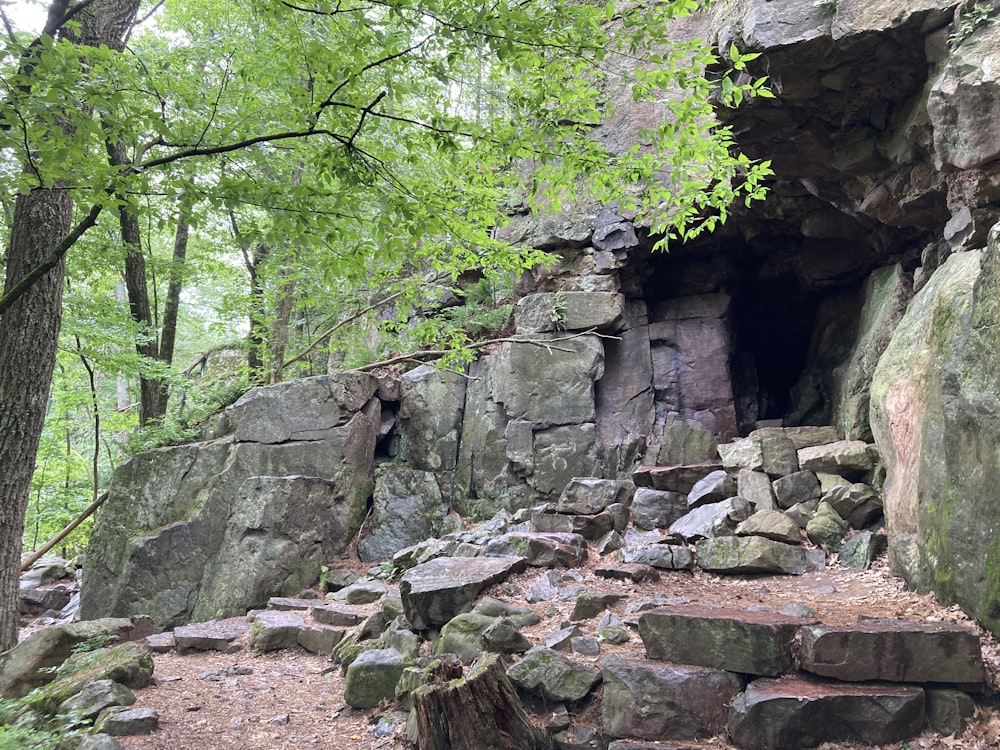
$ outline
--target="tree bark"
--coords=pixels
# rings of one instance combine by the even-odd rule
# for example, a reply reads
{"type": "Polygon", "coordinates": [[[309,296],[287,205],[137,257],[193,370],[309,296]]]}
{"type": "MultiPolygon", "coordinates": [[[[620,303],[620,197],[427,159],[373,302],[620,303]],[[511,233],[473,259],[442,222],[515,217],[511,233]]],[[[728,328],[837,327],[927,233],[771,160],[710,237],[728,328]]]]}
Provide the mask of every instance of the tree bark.
{"type": "MultiPolygon", "coordinates": [[[[0,652],[13,646],[17,642],[19,606],[18,585],[23,527],[37,451],[49,396],[61,323],[64,259],[61,254],[44,274],[13,301],[0,318],[0,652]]],[[[16,199],[6,261],[5,294],[15,287],[23,278],[50,258],[72,229],[72,199],[68,191],[58,186],[51,188],[36,188],[16,199]]],[[[124,35],[135,17],[140,0],[96,0],[76,17],[81,22],[79,40],[82,44],[122,49],[124,35]]],[[[66,2],[54,1],[50,18],[66,8],[66,2]]],[[[31,70],[32,59],[22,60],[22,71],[31,70]]],[[[66,110],[81,106],[79,102],[65,101],[66,110]]]]}
{"type": "MultiPolygon", "coordinates": [[[[18,584],[23,529],[37,450],[44,423],[61,323],[64,262],[60,261],[13,304],[0,320],[0,468],[0,562],[0,652],[12,647],[17,640],[19,608],[18,584]]],[[[67,191],[56,189],[36,189],[17,197],[7,259],[5,290],[10,288],[41,261],[71,228],[72,202],[67,191]]]]}
{"type": "Polygon", "coordinates": [[[463,679],[440,684],[422,686],[414,694],[414,706],[417,722],[419,750],[549,750],[553,747],[551,739],[545,731],[531,724],[518,696],[507,677],[498,654],[489,654],[463,679]]]}

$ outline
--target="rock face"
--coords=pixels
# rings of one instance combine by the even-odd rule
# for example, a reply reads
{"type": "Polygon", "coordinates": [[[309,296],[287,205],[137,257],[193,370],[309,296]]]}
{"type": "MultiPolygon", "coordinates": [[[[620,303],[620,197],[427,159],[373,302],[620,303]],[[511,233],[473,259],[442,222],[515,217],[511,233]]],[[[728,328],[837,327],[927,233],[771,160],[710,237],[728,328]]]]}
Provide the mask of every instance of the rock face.
{"type": "Polygon", "coordinates": [[[1000,372],[995,365],[1000,319],[1000,238],[993,232],[988,251],[953,254],[915,298],[878,367],[872,392],[872,424],[887,470],[885,511],[888,522],[890,559],[895,570],[917,589],[933,589],[943,600],[956,602],[995,632],[1000,628],[1000,545],[995,531],[1000,520],[995,491],[1000,479],[1000,372]]]}
{"type": "Polygon", "coordinates": [[[91,537],[81,598],[81,616],[149,614],[160,629],[185,622],[246,613],[247,608],[263,605],[272,593],[292,594],[318,579],[321,565],[343,550],[360,527],[371,490],[372,462],[381,409],[374,377],[345,375],[339,378],[319,377],[251,390],[227,410],[223,422],[226,437],[139,454],[118,469],[112,481],[109,498],[91,537]]]}

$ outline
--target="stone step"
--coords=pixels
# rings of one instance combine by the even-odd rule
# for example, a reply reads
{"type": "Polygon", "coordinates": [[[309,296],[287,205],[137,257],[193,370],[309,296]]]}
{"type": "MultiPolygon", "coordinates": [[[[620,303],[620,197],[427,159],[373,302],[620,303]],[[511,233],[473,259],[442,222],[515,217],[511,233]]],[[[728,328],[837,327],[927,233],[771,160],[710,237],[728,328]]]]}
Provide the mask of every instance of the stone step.
{"type": "Polygon", "coordinates": [[[728,728],[731,741],[742,750],[784,750],[817,746],[825,742],[846,741],[877,745],[899,742],[920,733],[924,720],[924,691],[918,687],[880,683],[858,684],[822,682],[795,677],[756,680],[733,702],[729,717],[728,728]]]}
{"type": "Polygon", "coordinates": [[[892,620],[860,621],[848,627],[833,627],[818,625],[803,627],[801,638],[801,668],[814,674],[846,681],[882,680],[896,682],[930,682],[959,684],[972,687],[982,686],[985,676],[979,634],[971,629],[948,623],[920,623],[892,620]]]}
{"type": "Polygon", "coordinates": [[[637,624],[649,659],[682,664],[697,665],[739,673],[776,677],[794,670],[793,643],[801,627],[817,623],[814,619],[789,616],[771,612],[741,610],[729,608],[714,608],[702,605],[683,605],[650,610],[642,613],[637,624]]]}
{"type": "Polygon", "coordinates": [[[587,558],[587,543],[582,535],[574,533],[509,532],[488,541],[483,554],[487,556],[517,556],[525,559],[528,565],[536,567],[563,567],[570,568],[583,564],[587,558]]]}
{"type": "Polygon", "coordinates": [[[173,631],[176,649],[180,652],[197,650],[206,651],[210,650],[225,651],[229,649],[233,642],[246,633],[250,628],[250,623],[244,618],[230,618],[221,620],[215,620],[176,627],[173,631]]]}
{"type": "Polygon", "coordinates": [[[734,674],[710,668],[651,662],[614,656],[605,658],[601,664],[604,681],[603,712],[603,728],[608,737],[650,740],[691,739],[714,736],[722,732],[726,724],[728,706],[742,687],[740,679],[734,674]]]}

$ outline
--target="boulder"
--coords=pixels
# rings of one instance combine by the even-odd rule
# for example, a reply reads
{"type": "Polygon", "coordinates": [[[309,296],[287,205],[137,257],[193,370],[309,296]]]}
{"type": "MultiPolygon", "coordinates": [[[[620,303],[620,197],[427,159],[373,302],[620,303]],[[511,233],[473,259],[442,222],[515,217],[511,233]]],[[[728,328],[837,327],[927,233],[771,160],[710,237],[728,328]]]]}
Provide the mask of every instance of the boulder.
{"type": "Polygon", "coordinates": [[[407,664],[403,655],[395,649],[376,649],[363,651],[347,668],[345,676],[344,701],[353,708],[373,708],[384,700],[394,698],[396,686],[407,664]]]}
{"type": "Polygon", "coordinates": [[[748,469],[740,469],[737,479],[737,494],[752,504],[757,511],[772,510],[776,507],[772,480],[765,473],[748,469]]]}
{"type": "Polygon", "coordinates": [[[696,483],[712,472],[724,468],[720,462],[705,462],[705,463],[681,466],[640,466],[633,472],[632,477],[636,486],[649,488],[657,490],[675,492],[687,495],[693,488],[696,483]]]}
{"type": "Polygon", "coordinates": [[[776,573],[800,575],[808,570],[808,557],[805,549],[797,544],[788,544],[759,536],[723,537],[703,539],[696,544],[697,565],[704,570],[725,574],[776,573]]]}
{"type": "Polygon", "coordinates": [[[639,564],[667,570],[690,570],[694,564],[694,557],[688,545],[662,544],[647,545],[624,548],[621,553],[622,561],[627,564],[639,564]]]}
{"type": "Polygon", "coordinates": [[[924,693],[919,687],[872,684],[821,683],[794,677],[753,681],[732,704],[728,725],[730,738],[742,750],[778,750],[816,746],[826,742],[848,741],[871,745],[884,745],[902,741],[920,733],[924,720],[924,693]]]}
{"type": "Polygon", "coordinates": [[[867,570],[878,556],[887,550],[887,538],[885,534],[868,531],[863,531],[847,539],[842,545],[837,559],[841,565],[861,570],[867,570]]]}
{"type": "Polygon", "coordinates": [[[701,605],[681,605],[645,611],[639,616],[639,631],[649,659],[702,666],[731,672],[769,676],[781,675],[794,670],[793,644],[800,629],[816,620],[768,612],[709,607],[701,605]]]}
{"type": "Polygon", "coordinates": [[[787,544],[800,544],[802,540],[799,527],[782,512],[775,510],[764,510],[755,513],[737,526],[735,532],[736,536],[758,536],[787,544]]]}
{"type": "Polygon", "coordinates": [[[497,618],[471,612],[457,615],[442,627],[440,634],[434,646],[434,654],[452,653],[459,657],[463,663],[469,664],[483,652],[483,636],[486,630],[498,622],[497,618]]]}
{"type": "Polygon", "coordinates": [[[872,471],[878,462],[879,454],[875,446],[858,440],[844,440],[834,443],[801,449],[797,452],[801,469],[819,473],[837,474],[849,479],[859,480],[872,471]]]}
{"type": "Polygon", "coordinates": [[[847,523],[830,504],[822,501],[818,505],[815,516],[807,522],[805,529],[808,538],[819,547],[832,552],[839,551],[843,542],[843,538],[849,527],[847,523]]]}
{"type": "Polygon", "coordinates": [[[847,485],[840,485],[832,489],[821,498],[823,502],[828,503],[853,529],[863,529],[881,518],[883,505],[881,497],[877,492],[867,485],[858,483],[847,485]]]}
{"type": "Polygon", "coordinates": [[[794,472],[773,481],[773,489],[776,502],[779,508],[786,509],[798,504],[820,497],[820,482],[812,471],[804,470],[794,472]]]}
{"type": "Polygon", "coordinates": [[[712,461],[718,458],[717,440],[711,431],[695,419],[682,419],[677,413],[670,413],[658,420],[652,430],[650,450],[647,454],[647,462],[662,466],[680,466],[712,461]]]}
{"type": "Polygon", "coordinates": [[[724,470],[712,472],[697,482],[688,494],[687,501],[689,508],[694,508],[713,503],[721,502],[735,495],[737,486],[735,478],[724,470]]]}
{"type": "Polygon", "coordinates": [[[159,715],[154,709],[146,707],[133,708],[119,707],[111,707],[102,712],[94,726],[96,732],[112,736],[130,736],[151,734],[159,727],[159,715]]]}
{"type": "Polygon", "coordinates": [[[603,724],[605,733],[613,738],[627,737],[650,740],[677,739],[692,739],[717,735],[722,731],[726,723],[729,704],[741,688],[741,680],[734,674],[704,667],[653,663],[641,660],[609,657],[600,662],[604,681],[603,724]]]}
{"type": "Polygon", "coordinates": [[[489,541],[484,550],[483,555],[497,557],[516,556],[525,560],[528,565],[539,567],[572,567],[580,564],[587,559],[587,547],[585,539],[580,534],[566,533],[510,532],[489,541]]]}
{"type": "Polygon", "coordinates": [[[406,572],[401,579],[399,586],[403,607],[408,621],[418,630],[443,625],[461,612],[471,608],[472,603],[485,588],[506,579],[509,575],[524,570],[526,563],[522,557],[481,557],[477,558],[439,558],[419,565],[406,572]]]}
{"type": "Polygon", "coordinates": [[[222,651],[228,650],[232,643],[250,630],[251,625],[244,617],[207,621],[178,627],[173,630],[175,646],[179,652],[183,653],[187,651],[207,651],[211,650],[222,651]]]}
{"type": "Polygon", "coordinates": [[[448,508],[444,501],[434,472],[413,469],[398,465],[380,466],[376,476],[373,503],[371,511],[371,522],[366,526],[368,530],[358,543],[357,551],[361,560],[367,562],[387,560],[399,551],[424,540],[441,534],[448,508]]]}
{"type": "Polygon", "coordinates": [[[520,689],[550,701],[576,702],[585,698],[601,679],[601,671],[595,667],[576,661],[552,649],[536,646],[525,653],[522,659],[507,670],[507,675],[511,682],[520,689]]]}
{"type": "Polygon", "coordinates": [[[850,626],[838,627],[811,625],[803,628],[801,638],[801,667],[811,673],[844,681],[863,681],[876,680],[917,683],[930,682],[961,684],[975,686],[984,684],[984,669],[978,633],[965,627],[946,623],[914,622],[891,620],[864,620],[850,626]]]}
{"type": "Polygon", "coordinates": [[[628,504],[635,487],[629,482],[614,480],[584,477],[574,477],[565,486],[553,508],[557,513],[589,515],[597,514],[616,503],[628,504]]]}
{"type": "Polygon", "coordinates": [[[65,700],[59,707],[59,712],[65,714],[72,713],[92,722],[104,710],[113,706],[132,706],[136,700],[132,691],[124,685],[109,679],[103,679],[94,681],[88,684],[79,692],[65,700]]]}
{"type": "Polygon", "coordinates": [[[632,499],[631,514],[632,522],[637,528],[648,529],[667,528],[675,521],[688,512],[688,499],[684,494],[638,487],[632,499]]]}
{"type": "Polygon", "coordinates": [[[751,511],[746,500],[737,496],[724,501],[701,506],[692,510],[680,518],[671,525],[669,531],[680,536],[689,541],[733,534],[736,526],[751,515],[751,511]]]}
{"type": "Polygon", "coordinates": [[[298,645],[300,633],[305,627],[305,615],[300,613],[265,610],[257,613],[253,620],[250,631],[250,643],[255,652],[259,653],[292,648],[298,645]]]}
{"type": "Polygon", "coordinates": [[[321,565],[343,552],[360,527],[371,490],[371,470],[380,417],[380,401],[371,398],[357,406],[376,382],[366,376],[356,380],[345,374],[343,382],[334,377],[309,378],[250,391],[226,413],[233,432],[228,438],[142,452],[118,467],[112,477],[107,500],[92,533],[86,555],[80,609],[82,619],[108,615],[149,614],[160,631],[187,622],[242,614],[264,604],[270,594],[295,594],[319,579],[321,565]]]}
{"type": "Polygon", "coordinates": [[[530,649],[532,643],[518,629],[516,624],[506,617],[496,620],[482,632],[481,640],[483,649],[490,652],[504,654],[510,654],[523,653],[530,649]]]}
{"type": "Polygon", "coordinates": [[[596,541],[614,529],[614,517],[606,511],[593,515],[571,515],[559,513],[533,513],[531,517],[531,531],[545,533],[568,533],[577,534],[588,540],[596,541]]]}

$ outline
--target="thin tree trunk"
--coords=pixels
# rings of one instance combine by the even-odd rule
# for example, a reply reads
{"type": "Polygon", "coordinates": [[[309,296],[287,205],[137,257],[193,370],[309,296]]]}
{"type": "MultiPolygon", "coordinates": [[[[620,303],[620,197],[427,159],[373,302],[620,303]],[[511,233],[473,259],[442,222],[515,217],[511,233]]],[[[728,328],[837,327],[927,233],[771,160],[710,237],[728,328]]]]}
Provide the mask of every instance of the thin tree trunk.
{"type": "MultiPolygon", "coordinates": [[[[124,279],[128,295],[130,315],[139,327],[140,338],[135,344],[139,354],[154,360],[159,360],[159,348],[152,316],[146,274],[146,264],[141,245],[142,239],[138,218],[123,201],[118,210],[121,237],[126,250],[124,279]]],[[[161,380],[140,376],[139,426],[162,421],[166,408],[165,387],[161,380]]],[[[124,145],[120,140],[113,140],[106,143],[110,163],[115,166],[123,166],[129,163],[124,145]]]]}
{"type": "MultiPolygon", "coordinates": [[[[19,608],[18,583],[25,513],[30,497],[30,486],[50,391],[61,320],[65,258],[61,255],[39,279],[12,302],[0,319],[0,652],[12,647],[17,641],[19,608]]],[[[6,262],[5,293],[14,288],[24,277],[49,259],[71,231],[73,201],[68,191],[58,185],[50,189],[37,188],[16,198],[6,262]]],[[[121,51],[124,34],[134,19],[140,0],[97,0],[78,15],[81,43],[92,46],[104,45],[121,51]]],[[[59,19],[67,3],[55,0],[50,17],[59,19]]],[[[30,70],[34,60],[22,61],[22,71],[30,70]]],[[[65,101],[66,109],[80,106],[79,102],[65,101]]]]}

